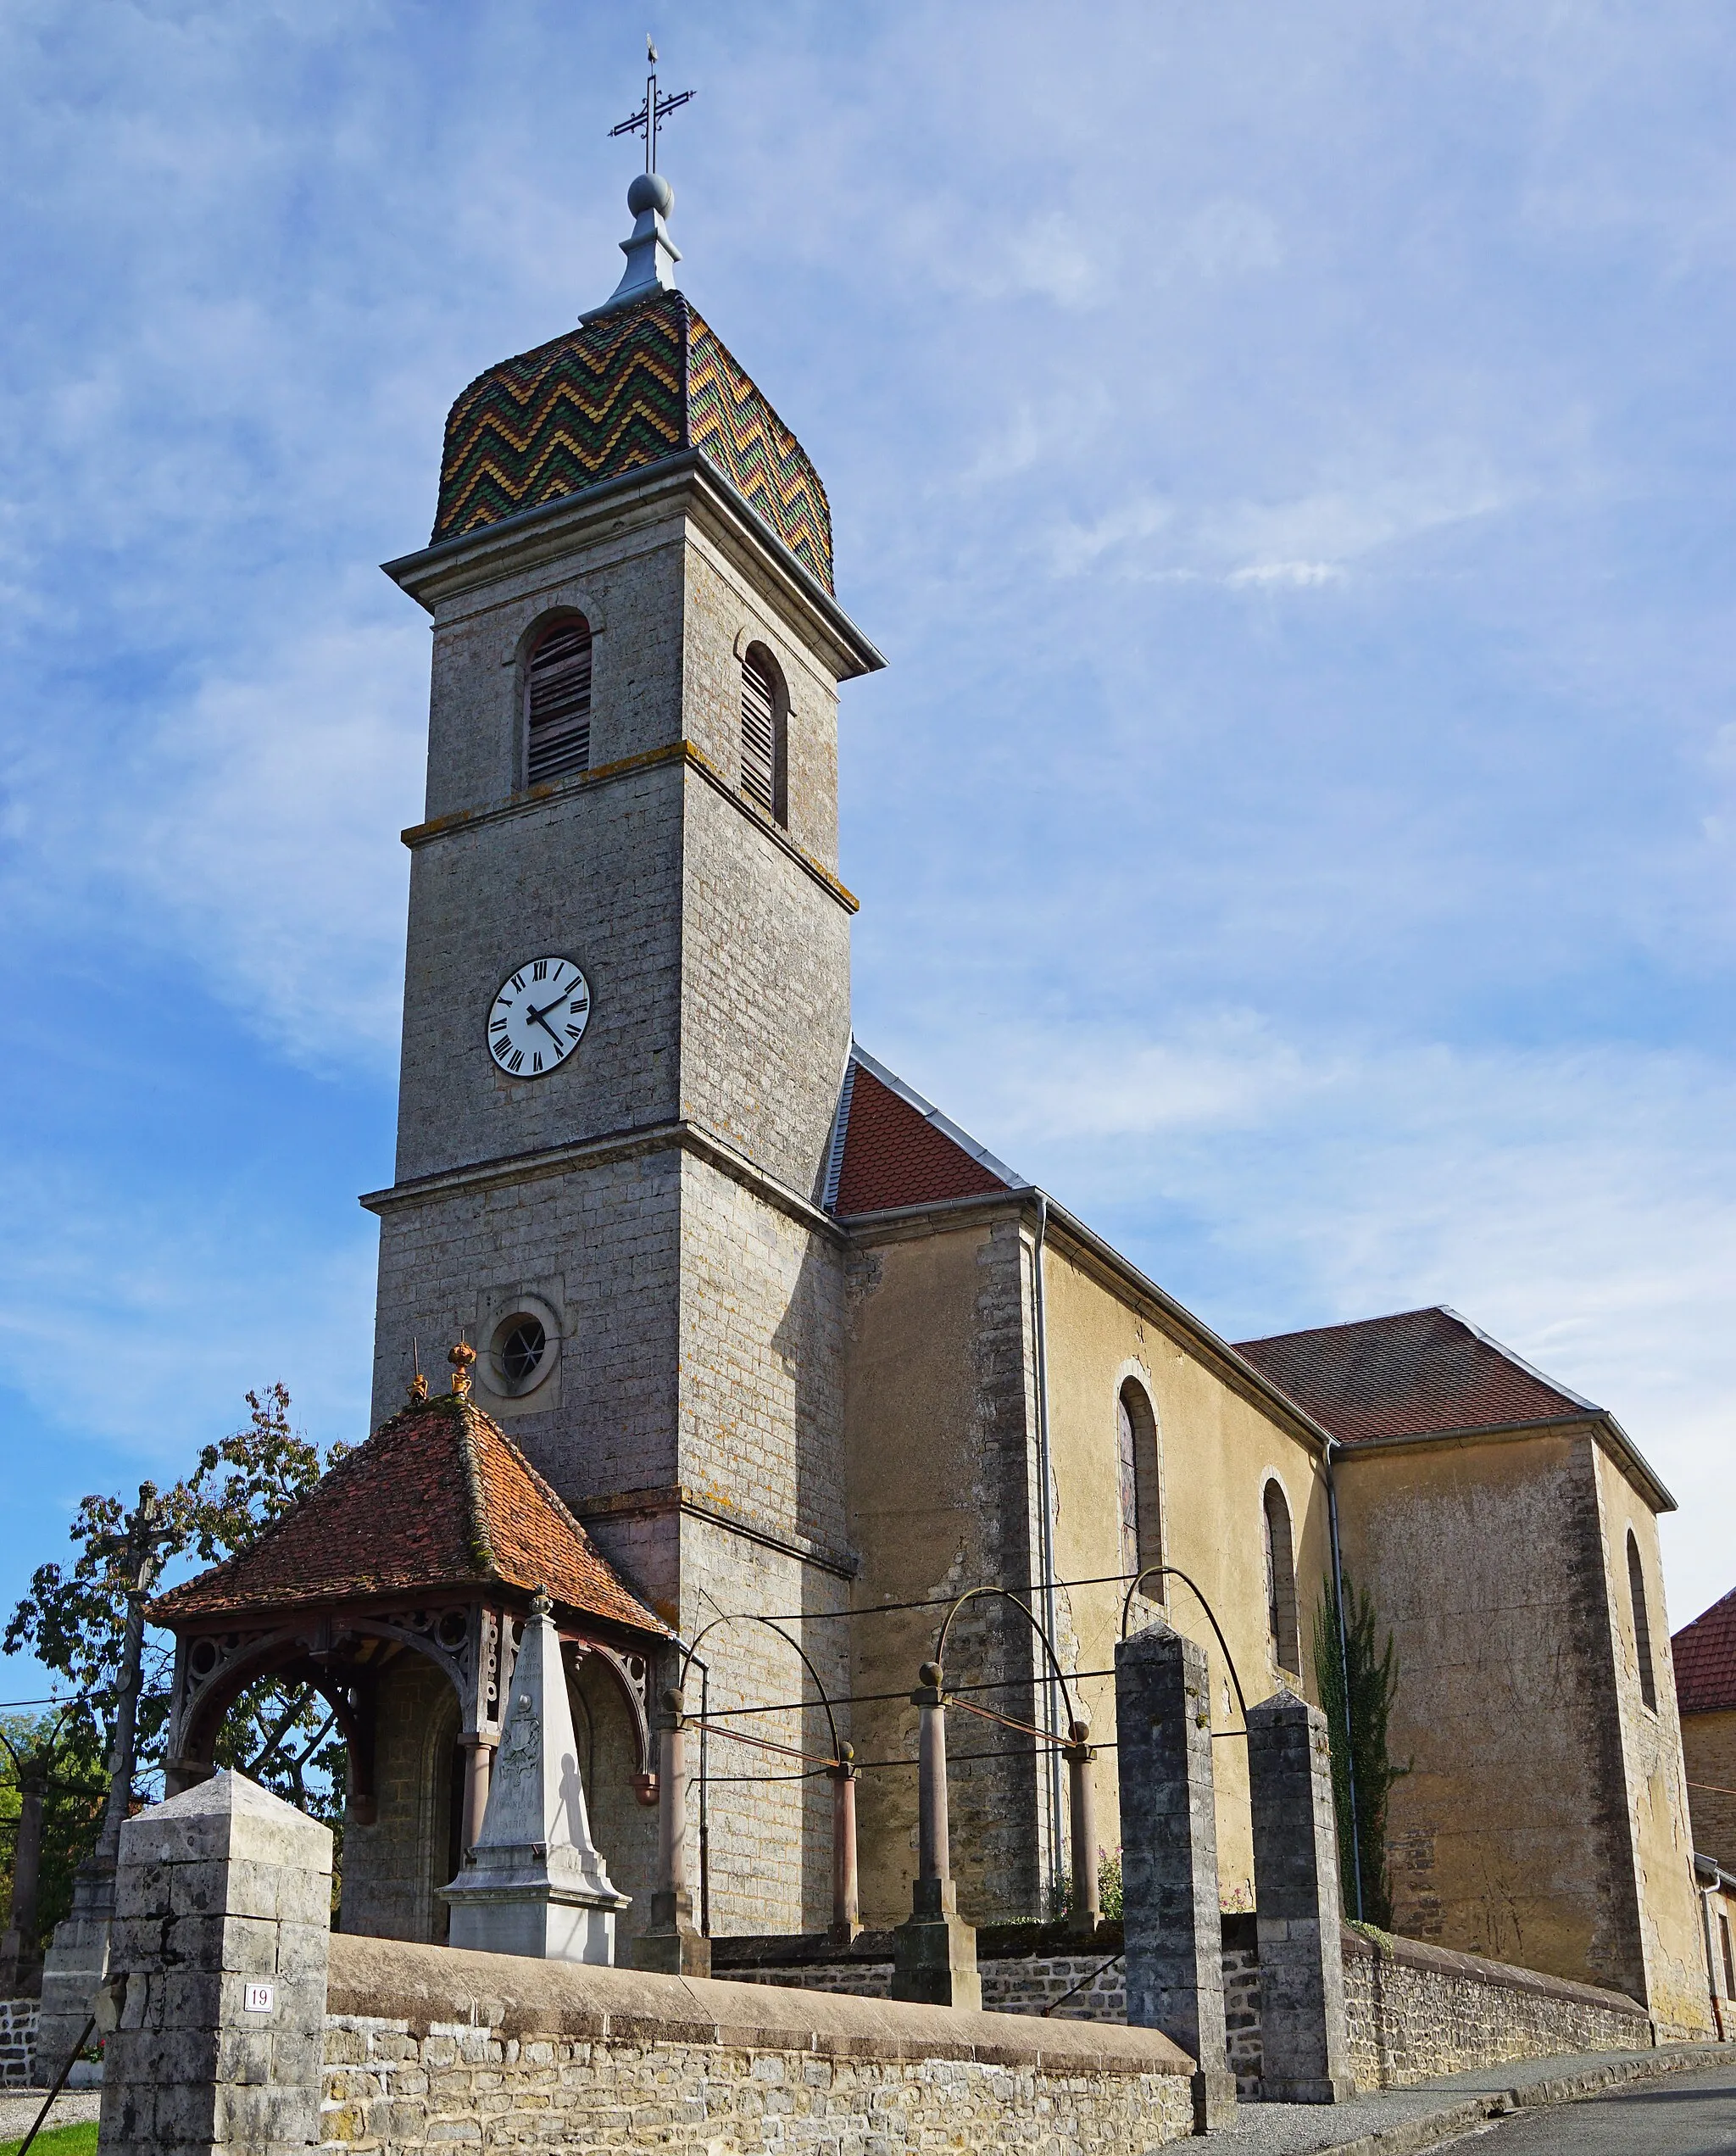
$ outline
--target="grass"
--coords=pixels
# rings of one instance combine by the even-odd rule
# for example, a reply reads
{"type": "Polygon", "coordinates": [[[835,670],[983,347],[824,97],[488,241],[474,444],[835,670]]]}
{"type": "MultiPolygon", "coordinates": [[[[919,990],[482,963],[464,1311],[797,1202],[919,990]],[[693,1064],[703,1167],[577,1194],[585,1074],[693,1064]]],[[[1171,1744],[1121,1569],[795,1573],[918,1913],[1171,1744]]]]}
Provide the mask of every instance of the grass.
{"type": "MultiPolygon", "coordinates": [[[[42,2156],[96,2156],[97,2143],[97,2124],[91,2122],[45,2128],[32,2145],[31,2156],[42,2151],[42,2156]]],[[[22,2136],[0,2142],[0,2156],[16,2156],[22,2142],[22,2136]]]]}

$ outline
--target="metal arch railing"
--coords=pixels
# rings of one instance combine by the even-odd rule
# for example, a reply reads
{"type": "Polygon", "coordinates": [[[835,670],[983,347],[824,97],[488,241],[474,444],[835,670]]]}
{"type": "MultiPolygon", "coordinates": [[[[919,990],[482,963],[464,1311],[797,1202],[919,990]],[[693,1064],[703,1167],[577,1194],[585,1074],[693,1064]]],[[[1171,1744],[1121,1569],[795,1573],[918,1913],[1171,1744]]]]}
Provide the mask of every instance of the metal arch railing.
{"type": "Polygon", "coordinates": [[[1221,1627],[1205,1595],[1194,1581],[1177,1567],[1162,1564],[1143,1568],[1136,1574],[1124,1599],[1121,1628],[1121,1639],[1126,1640],[1132,1601],[1146,1578],[1155,1576],[1173,1576],[1188,1586],[1204,1609],[1216,1636],[1234,1685],[1245,1734],[1248,1712],[1244,1690],[1221,1627]]]}
{"type": "Polygon", "coordinates": [[[1066,1708],[1069,1730],[1080,1721],[1066,1677],[1049,1634],[1033,1610],[1011,1591],[996,1585],[974,1586],[957,1597],[949,1609],[938,1634],[933,1660],[944,1669],[946,1639],[955,1618],[967,1603],[978,1597],[994,1596],[1004,1598],[1025,1614],[1044,1648],[1050,1670],[1057,1681],[1066,1708]]]}
{"type": "Polygon", "coordinates": [[[841,1747],[832,1704],[811,1658],[796,1639],[775,1620],[753,1613],[732,1613],[719,1616],[704,1625],[684,1651],[677,1680],[678,1688],[684,1689],[688,1670],[697,1655],[698,1648],[710,1632],[729,1624],[743,1621],[753,1622],[769,1628],[788,1645],[798,1656],[819,1694],[819,1702],[826,1714],[832,1752],[831,1765],[841,1764],[841,1747]]]}

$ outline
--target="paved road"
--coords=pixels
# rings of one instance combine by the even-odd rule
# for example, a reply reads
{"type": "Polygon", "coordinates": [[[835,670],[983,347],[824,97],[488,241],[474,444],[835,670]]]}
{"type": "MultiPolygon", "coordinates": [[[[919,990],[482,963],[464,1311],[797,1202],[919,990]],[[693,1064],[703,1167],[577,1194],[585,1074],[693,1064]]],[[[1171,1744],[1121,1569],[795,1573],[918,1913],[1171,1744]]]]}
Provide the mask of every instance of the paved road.
{"type": "Polygon", "coordinates": [[[1451,2146],[1479,2156],[1717,2156],[1736,2150],[1736,2061],[1702,2072],[1672,2075],[1604,2097],[1519,2114],[1451,2146]]]}

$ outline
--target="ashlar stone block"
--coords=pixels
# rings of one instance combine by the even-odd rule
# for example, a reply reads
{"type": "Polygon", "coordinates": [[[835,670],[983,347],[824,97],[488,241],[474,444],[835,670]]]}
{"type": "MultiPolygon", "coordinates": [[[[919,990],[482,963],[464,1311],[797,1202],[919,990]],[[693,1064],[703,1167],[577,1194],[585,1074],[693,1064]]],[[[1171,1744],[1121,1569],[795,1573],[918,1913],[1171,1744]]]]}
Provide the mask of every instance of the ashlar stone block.
{"type": "Polygon", "coordinates": [[[106,2156],[291,2156],[319,2142],[329,1927],[323,1919],[331,1892],[331,1832],[237,1774],[221,1774],[128,1822],[123,1829],[105,2005],[114,2024],[107,2045],[100,2136],[106,2156]]]}
{"type": "Polygon", "coordinates": [[[1263,2096],[1269,2101],[1332,2103],[1355,2094],[1346,2024],[1336,1822],[1326,1719],[1321,1711],[1285,1688],[1247,1713],[1261,2008],[1263,2096]]]}
{"type": "Polygon", "coordinates": [[[1196,2130],[1203,2132],[1228,2122],[1235,2110],[1235,2081],[1227,2064],[1208,1668],[1204,1649],[1160,1620],[1118,1645],[1116,1652],[1117,1754],[1122,1841],[1127,2017],[1129,2025],[1158,2029],[1195,2059],[1194,2089],[1196,2130]]]}

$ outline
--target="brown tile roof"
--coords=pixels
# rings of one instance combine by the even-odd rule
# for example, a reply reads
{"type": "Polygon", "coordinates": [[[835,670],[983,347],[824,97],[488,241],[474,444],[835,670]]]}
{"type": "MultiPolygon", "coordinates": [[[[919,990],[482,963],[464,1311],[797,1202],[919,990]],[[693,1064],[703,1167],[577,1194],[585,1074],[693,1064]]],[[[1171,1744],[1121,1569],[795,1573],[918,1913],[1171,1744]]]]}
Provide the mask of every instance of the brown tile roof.
{"type": "Polygon", "coordinates": [[[1672,1636],[1672,1646],[1679,1713],[1685,1714],[1736,1708],[1736,1588],[1672,1636]]]}
{"type": "Polygon", "coordinates": [[[153,1607],[153,1620],[172,1625],[202,1616],[372,1597],[409,1591],[502,1585],[529,1592],[544,1587],[558,1606],[643,1630],[667,1630],[622,1582],[557,1495],[497,1424],[468,1400],[447,1394],[403,1410],[325,1476],[312,1491],[245,1552],[161,1596],[153,1607]]]}
{"type": "Polygon", "coordinates": [[[854,1046],[834,1142],[834,1161],[827,1206],[840,1217],[1022,1188],[1016,1176],[874,1059],[854,1046]]]}
{"type": "Polygon", "coordinates": [[[1538,1423],[1601,1413],[1594,1404],[1550,1381],[1448,1307],[1434,1307],[1237,1344],[1239,1353],[1341,1442],[1538,1423]]]}

